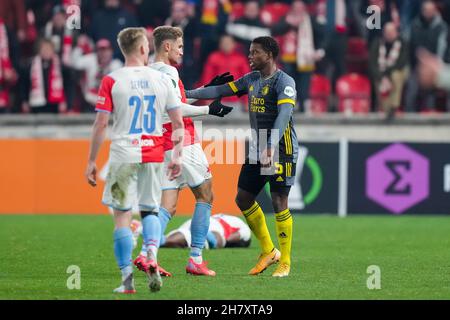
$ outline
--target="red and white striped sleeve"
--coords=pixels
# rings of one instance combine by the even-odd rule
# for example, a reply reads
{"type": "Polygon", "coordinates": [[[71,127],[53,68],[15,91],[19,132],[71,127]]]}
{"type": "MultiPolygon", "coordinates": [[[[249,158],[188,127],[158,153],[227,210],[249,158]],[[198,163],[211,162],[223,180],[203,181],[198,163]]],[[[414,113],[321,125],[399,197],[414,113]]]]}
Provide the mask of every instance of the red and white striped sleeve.
{"type": "Polygon", "coordinates": [[[106,112],[111,113],[113,109],[112,89],[115,82],[113,78],[109,76],[105,76],[102,80],[98,93],[97,101],[95,110],[99,112],[106,112]]]}

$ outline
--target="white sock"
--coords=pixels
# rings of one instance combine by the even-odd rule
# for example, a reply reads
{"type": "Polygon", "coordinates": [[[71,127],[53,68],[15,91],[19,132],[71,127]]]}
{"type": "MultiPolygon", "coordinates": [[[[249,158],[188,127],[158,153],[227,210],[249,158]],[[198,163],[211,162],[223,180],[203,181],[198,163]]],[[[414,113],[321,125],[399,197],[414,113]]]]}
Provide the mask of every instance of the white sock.
{"type": "Polygon", "coordinates": [[[147,247],[144,245],[143,244],[141,248],[140,255],[141,255],[145,257],[147,257],[147,247]]]}
{"type": "Polygon", "coordinates": [[[203,262],[201,254],[200,256],[191,256],[191,257],[196,264],[201,264],[203,262]]]}
{"type": "MultiPolygon", "coordinates": [[[[150,251],[153,256],[156,261],[157,259],[157,254],[158,248],[155,246],[147,246],[147,250],[150,251]]],[[[148,253],[147,255],[148,259],[150,256],[148,253]]]]}

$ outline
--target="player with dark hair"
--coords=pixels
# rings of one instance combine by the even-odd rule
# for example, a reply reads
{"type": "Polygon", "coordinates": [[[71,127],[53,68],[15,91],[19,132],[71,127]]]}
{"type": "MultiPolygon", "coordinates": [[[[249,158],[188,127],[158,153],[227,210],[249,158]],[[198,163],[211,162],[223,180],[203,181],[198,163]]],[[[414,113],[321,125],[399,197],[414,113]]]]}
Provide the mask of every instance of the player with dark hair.
{"type": "Polygon", "coordinates": [[[279,265],[272,275],[276,277],[288,276],[290,271],[291,255],[292,230],[293,220],[288,207],[288,197],[291,186],[294,184],[298,151],[298,143],[292,120],[292,115],[295,104],[296,93],[294,80],[288,75],[277,68],[276,59],[279,53],[279,47],[276,41],[271,37],[257,37],[252,42],[248,58],[250,66],[253,72],[249,73],[237,80],[223,85],[197,89],[185,92],[188,98],[201,99],[212,99],[225,96],[248,94],[250,124],[252,129],[252,135],[249,146],[249,154],[240,172],[236,202],[246,219],[251,229],[259,241],[262,252],[255,267],[250,270],[249,274],[256,275],[262,272],[269,266],[279,261],[279,265]],[[273,245],[265,220],[264,214],[255,198],[266,183],[269,182],[276,221],[276,229],[280,251],[273,245]]]}

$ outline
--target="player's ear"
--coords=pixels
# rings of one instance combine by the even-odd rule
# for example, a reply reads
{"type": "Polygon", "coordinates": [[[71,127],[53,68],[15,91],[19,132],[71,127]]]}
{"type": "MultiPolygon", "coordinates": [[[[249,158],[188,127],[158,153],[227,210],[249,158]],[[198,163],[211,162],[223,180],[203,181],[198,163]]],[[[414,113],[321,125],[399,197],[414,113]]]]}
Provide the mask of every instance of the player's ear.
{"type": "Polygon", "coordinates": [[[168,52],[170,51],[170,45],[169,41],[164,41],[163,46],[165,51],[168,52]]]}

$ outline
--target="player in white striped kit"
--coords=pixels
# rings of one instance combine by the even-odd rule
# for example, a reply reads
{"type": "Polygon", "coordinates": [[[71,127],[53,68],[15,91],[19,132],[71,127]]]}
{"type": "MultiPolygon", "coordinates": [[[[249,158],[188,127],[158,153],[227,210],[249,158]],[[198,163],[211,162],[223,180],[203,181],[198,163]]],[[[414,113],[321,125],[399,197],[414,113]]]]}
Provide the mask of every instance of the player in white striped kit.
{"type": "Polygon", "coordinates": [[[135,289],[133,280],[131,256],[133,246],[132,233],[130,229],[132,200],[138,196],[143,225],[143,233],[148,251],[148,268],[149,286],[152,291],[158,291],[162,284],[157,265],[157,253],[161,230],[157,215],[160,205],[164,155],[163,116],[166,111],[174,128],[172,139],[174,146],[171,160],[167,167],[169,179],[174,179],[181,174],[181,155],[184,137],[184,127],[180,106],[181,102],[174,90],[170,80],[163,74],[147,67],[149,49],[145,28],[128,28],[121,31],[118,36],[119,45],[125,57],[125,66],[104,77],[99,91],[96,109],[97,113],[92,135],[88,164],[85,175],[92,186],[96,185],[96,167],[95,162],[101,145],[104,140],[110,114],[114,117],[111,133],[110,160],[111,164],[105,185],[102,202],[114,209],[114,251],[117,262],[122,274],[122,285],[113,291],[120,293],[134,293],[135,289]]]}

